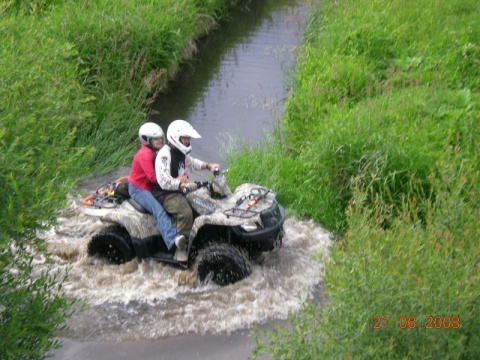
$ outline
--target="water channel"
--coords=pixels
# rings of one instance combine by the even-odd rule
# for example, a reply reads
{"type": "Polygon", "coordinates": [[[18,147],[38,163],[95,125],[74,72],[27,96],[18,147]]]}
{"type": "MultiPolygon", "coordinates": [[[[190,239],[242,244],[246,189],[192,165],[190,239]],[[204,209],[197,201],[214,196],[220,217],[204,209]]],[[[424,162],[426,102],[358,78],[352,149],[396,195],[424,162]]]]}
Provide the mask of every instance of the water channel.
{"type": "MultiPolygon", "coordinates": [[[[86,243],[102,225],[83,214],[77,197],[72,195],[69,207],[62,212],[58,226],[42,234],[54,256],[50,262],[40,256],[36,259],[39,271],[47,269],[63,271],[70,267],[69,278],[64,288],[67,295],[87,300],[88,307],[68,321],[69,331],[60,333],[64,346],[54,353],[56,359],[226,359],[247,359],[253,348],[253,342],[248,336],[251,329],[271,321],[285,321],[290,313],[298,311],[306,299],[315,296],[321,282],[322,262],[317,254],[326,254],[330,245],[330,234],[311,221],[288,217],[285,224],[285,243],[283,248],[260,266],[255,265],[251,277],[222,289],[213,285],[195,286],[189,279],[189,272],[154,262],[136,260],[117,266],[103,264],[85,256],[86,243]]],[[[165,130],[175,118],[190,121],[203,138],[192,140],[193,156],[209,161],[217,161],[224,167],[228,166],[228,151],[239,141],[255,146],[267,136],[281,114],[283,101],[288,94],[288,74],[295,61],[295,51],[305,26],[308,2],[296,0],[255,0],[246,8],[239,9],[232,20],[210,34],[200,45],[198,54],[179,76],[167,93],[160,96],[153,106],[150,120],[159,123],[165,130]]]]}
{"type": "Polygon", "coordinates": [[[248,9],[244,8],[234,14],[234,20],[223,25],[221,29],[212,33],[201,45],[192,65],[187,67],[167,94],[160,96],[154,106],[150,119],[160,124],[165,131],[171,121],[177,119],[187,119],[202,136],[202,140],[194,140],[192,155],[202,159],[218,160],[222,164],[226,163],[226,150],[239,139],[253,146],[265,136],[277,123],[282,111],[282,104],[288,93],[288,74],[294,62],[298,43],[304,28],[306,6],[302,1],[282,0],[255,0],[249,5],[248,9]]]}

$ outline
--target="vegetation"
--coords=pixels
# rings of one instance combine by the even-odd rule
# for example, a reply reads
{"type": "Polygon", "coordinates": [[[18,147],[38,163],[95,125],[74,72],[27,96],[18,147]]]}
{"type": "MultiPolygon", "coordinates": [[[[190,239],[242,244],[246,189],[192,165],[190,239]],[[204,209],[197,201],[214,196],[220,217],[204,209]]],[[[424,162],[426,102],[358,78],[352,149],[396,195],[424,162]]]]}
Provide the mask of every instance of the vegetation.
{"type": "MultiPolygon", "coordinates": [[[[230,183],[261,182],[278,190],[280,202],[286,204],[291,214],[313,218],[338,236],[325,275],[326,306],[306,305],[305,311],[292,317],[292,329],[277,328],[259,335],[255,355],[268,353],[277,358],[307,359],[330,358],[480,358],[480,327],[475,315],[480,312],[479,183],[479,147],[480,5],[474,0],[429,1],[321,0],[313,8],[295,76],[294,89],[286,104],[283,124],[270,144],[231,155],[230,183]],[[425,328],[429,316],[438,321],[425,328]],[[270,167],[270,173],[257,170],[270,167]]],[[[70,314],[75,302],[61,297],[62,274],[34,274],[29,248],[42,246],[35,238],[35,230],[51,225],[75,182],[86,174],[98,174],[129,163],[136,131],[151,100],[175,75],[179,67],[195,51],[195,40],[226,15],[237,0],[139,0],[133,1],[11,0],[0,3],[0,183],[3,189],[0,200],[0,358],[43,358],[56,346],[55,331],[70,314]]]]}
{"type": "Polygon", "coordinates": [[[0,298],[0,354],[2,359],[43,359],[49,356],[50,349],[60,347],[60,342],[56,337],[56,331],[65,328],[64,322],[72,313],[78,301],[64,298],[60,293],[66,274],[42,274],[38,276],[33,275],[34,269],[32,258],[25,253],[23,249],[17,248],[17,253],[15,257],[3,248],[0,254],[0,275],[2,280],[0,298]]]}
{"type": "Polygon", "coordinates": [[[268,145],[232,154],[231,183],[260,180],[278,191],[280,200],[296,215],[309,216],[333,232],[338,237],[326,269],[324,288],[328,300],[325,306],[308,305],[303,312],[292,317],[292,328],[273,327],[272,331],[257,333],[256,355],[267,353],[278,359],[390,358],[445,358],[472,359],[480,357],[480,324],[477,319],[480,308],[479,181],[480,110],[479,105],[480,53],[480,5],[473,0],[431,1],[409,1],[349,0],[332,2],[320,0],[314,8],[296,71],[292,94],[287,101],[282,127],[268,145]],[[257,170],[267,163],[271,170],[267,173],[257,170]]]}
{"type": "Polygon", "coordinates": [[[2,189],[0,203],[0,359],[36,359],[48,356],[48,350],[59,345],[54,339],[55,331],[71,313],[74,302],[60,297],[63,274],[34,274],[29,250],[33,247],[40,249],[42,245],[35,237],[36,230],[52,225],[69,192],[77,181],[89,174],[100,174],[127,164],[131,159],[138,126],[144,120],[149,101],[174,78],[179,68],[195,51],[195,40],[202,36],[219,20],[228,16],[229,8],[237,4],[238,0],[147,0],[123,1],[99,0],[85,1],[61,0],[8,0],[0,3],[0,184],[2,189]]]}

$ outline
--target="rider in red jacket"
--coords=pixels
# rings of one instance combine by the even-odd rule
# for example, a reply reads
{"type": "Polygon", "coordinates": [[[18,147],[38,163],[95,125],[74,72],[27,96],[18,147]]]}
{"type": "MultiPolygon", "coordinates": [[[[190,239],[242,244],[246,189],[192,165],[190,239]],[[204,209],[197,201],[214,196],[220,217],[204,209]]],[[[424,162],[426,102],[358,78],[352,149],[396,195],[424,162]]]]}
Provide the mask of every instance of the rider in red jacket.
{"type": "Polygon", "coordinates": [[[185,250],[186,244],[186,238],[177,232],[171,220],[160,203],[154,198],[151,192],[153,184],[157,184],[156,176],[154,166],[156,152],[163,146],[164,133],[160,126],[154,123],[144,123],[139,130],[139,138],[142,145],[133,158],[129,180],[129,193],[131,197],[153,215],[160,233],[166,245],[169,250],[176,248],[174,259],[182,262],[187,261],[187,255],[185,250]]]}

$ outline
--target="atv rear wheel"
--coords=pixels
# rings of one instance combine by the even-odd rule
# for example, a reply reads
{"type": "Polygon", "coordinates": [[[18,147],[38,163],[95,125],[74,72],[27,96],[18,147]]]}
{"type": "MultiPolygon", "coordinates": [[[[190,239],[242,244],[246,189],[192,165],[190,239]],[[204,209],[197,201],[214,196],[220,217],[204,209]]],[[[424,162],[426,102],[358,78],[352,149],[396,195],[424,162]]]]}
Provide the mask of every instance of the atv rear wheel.
{"type": "Polygon", "coordinates": [[[200,252],[197,267],[197,274],[198,280],[202,283],[211,281],[221,286],[232,284],[245,278],[251,274],[251,266],[246,256],[241,250],[230,244],[212,244],[200,252]]]}
{"type": "Polygon", "coordinates": [[[130,236],[126,230],[122,227],[117,225],[113,225],[106,228],[99,233],[93,236],[88,244],[87,251],[89,256],[96,256],[107,259],[110,263],[117,264],[121,264],[130,261],[136,256],[131,241],[130,236]]]}

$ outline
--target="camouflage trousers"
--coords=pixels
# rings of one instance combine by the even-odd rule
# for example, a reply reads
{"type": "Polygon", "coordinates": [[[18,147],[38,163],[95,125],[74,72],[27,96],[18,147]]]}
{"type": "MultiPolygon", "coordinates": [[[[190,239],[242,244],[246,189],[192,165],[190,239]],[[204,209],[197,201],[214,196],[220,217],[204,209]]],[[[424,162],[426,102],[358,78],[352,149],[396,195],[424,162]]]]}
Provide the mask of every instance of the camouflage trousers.
{"type": "Polygon", "coordinates": [[[173,223],[178,233],[185,236],[188,241],[190,233],[193,223],[193,215],[192,210],[187,201],[184,195],[177,193],[173,193],[175,194],[168,195],[163,202],[163,207],[165,210],[172,218],[173,223]]]}

